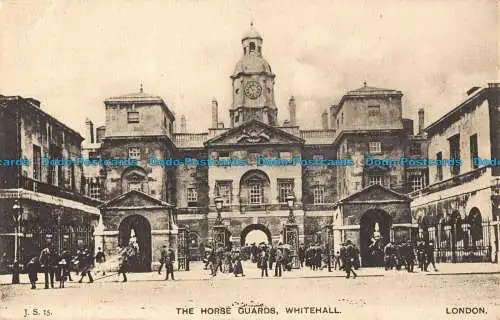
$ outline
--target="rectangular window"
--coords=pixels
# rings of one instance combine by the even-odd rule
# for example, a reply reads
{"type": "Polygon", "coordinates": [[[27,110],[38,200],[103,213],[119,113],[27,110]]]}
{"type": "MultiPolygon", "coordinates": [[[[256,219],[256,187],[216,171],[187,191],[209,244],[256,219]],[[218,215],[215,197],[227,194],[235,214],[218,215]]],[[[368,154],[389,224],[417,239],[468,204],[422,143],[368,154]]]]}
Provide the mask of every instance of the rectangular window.
{"type": "Polygon", "coordinates": [[[280,159],[290,161],[292,158],[291,152],[281,152],[279,153],[280,159]]]}
{"type": "Polygon", "coordinates": [[[410,145],[410,155],[420,155],[421,153],[421,144],[415,142],[410,145]]]}
{"type": "Polygon", "coordinates": [[[437,165],[436,163],[437,175],[437,180],[443,180],[443,166],[439,163],[443,160],[442,156],[442,152],[438,152],[436,155],[436,160],[438,163],[437,165]]]}
{"type": "Polygon", "coordinates": [[[410,176],[410,180],[412,191],[416,191],[422,189],[424,186],[424,179],[423,175],[419,174],[413,174],[410,176]]]}
{"type": "Polygon", "coordinates": [[[217,196],[222,197],[224,206],[230,206],[232,202],[232,181],[218,181],[217,180],[216,185],[217,196]]]}
{"type": "Polygon", "coordinates": [[[140,160],[141,155],[141,151],[140,148],[136,147],[132,147],[128,149],[128,155],[130,159],[140,160]]]}
{"type": "Polygon", "coordinates": [[[369,142],[369,153],[372,154],[378,154],[382,152],[381,147],[381,142],[375,141],[377,142],[369,142]]]}
{"type": "MultiPolygon", "coordinates": [[[[460,159],[460,136],[461,135],[457,134],[448,139],[450,140],[449,141],[450,159],[460,159]]],[[[454,175],[458,175],[460,172],[460,167],[458,166],[450,166],[451,174],[454,175]]]]}
{"type": "Polygon", "coordinates": [[[198,198],[198,196],[196,188],[192,187],[188,187],[190,188],[187,188],[187,198],[188,206],[190,207],[197,206],[198,198]]]}
{"type": "Polygon", "coordinates": [[[41,181],[41,149],[39,146],[33,145],[33,179],[39,181],[41,181]]]}
{"type": "Polygon", "coordinates": [[[101,193],[101,191],[99,178],[86,178],[87,186],[88,193],[87,194],[90,198],[97,199],[101,199],[100,191],[101,193]]]}
{"type": "Polygon", "coordinates": [[[380,105],[374,105],[372,106],[368,106],[368,113],[369,117],[374,117],[380,115],[380,105]]]}
{"type": "Polygon", "coordinates": [[[255,164],[257,163],[257,159],[259,155],[259,153],[255,152],[250,152],[249,155],[249,164],[255,164]]]}
{"type": "Polygon", "coordinates": [[[139,123],[139,112],[135,111],[130,111],[127,113],[127,117],[128,123],[139,123]]]}
{"type": "MultiPolygon", "coordinates": [[[[65,187],[69,189],[71,189],[73,184],[74,178],[73,180],[74,169],[74,165],[73,163],[70,165],[65,166],[65,174],[64,172],[65,180],[65,187]]],[[[71,160],[71,157],[70,158],[71,160]]]]}
{"type": "Polygon", "coordinates": [[[250,204],[262,204],[263,202],[263,187],[261,183],[253,183],[248,187],[250,187],[250,191],[249,198],[250,204]]]}
{"type": "Polygon", "coordinates": [[[293,195],[293,189],[294,185],[292,179],[278,179],[278,183],[279,201],[281,203],[286,203],[286,199],[288,195],[293,195]]]}
{"type": "Polygon", "coordinates": [[[228,161],[232,158],[230,158],[230,153],[226,151],[227,152],[220,152],[219,155],[219,160],[224,160],[228,161]]]}
{"type": "Polygon", "coordinates": [[[379,185],[383,185],[383,176],[379,175],[370,175],[368,178],[368,185],[373,185],[377,184],[379,185]]]}
{"type": "Polygon", "coordinates": [[[97,151],[89,151],[89,152],[88,156],[89,160],[98,160],[100,159],[99,154],[97,151]]]}
{"type": "Polygon", "coordinates": [[[130,191],[134,190],[137,191],[141,191],[142,193],[142,183],[138,182],[129,182],[128,186],[128,190],[130,191]]]}
{"type": "Polygon", "coordinates": [[[478,163],[473,159],[478,158],[478,143],[477,134],[475,134],[470,136],[470,154],[471,160],[470,158],[472,170],[473,169],[477,169],[478,167],[478,163]]]}
{"type": "Polygon", "coordinates": [[[325,196],[324,198],[325,193],[325,189],[323,185],[317,185],[313,187],[313,203],[316,204],[324,204],[325,202],[325,196]]]}
{"type": "Polygon", "coordinates": [[[313,160],[324,160],[324,156],[322,155],[313,155],[313,160]]]}

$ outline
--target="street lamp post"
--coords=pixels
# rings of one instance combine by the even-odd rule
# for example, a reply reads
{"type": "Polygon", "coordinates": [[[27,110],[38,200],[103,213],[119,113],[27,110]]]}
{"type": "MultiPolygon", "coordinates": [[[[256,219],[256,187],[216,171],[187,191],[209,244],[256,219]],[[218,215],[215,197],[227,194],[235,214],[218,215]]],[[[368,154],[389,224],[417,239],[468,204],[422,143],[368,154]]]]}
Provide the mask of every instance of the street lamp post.
{"type": "Polygon", "coordinates": [[[224,199],[220,197],[215,197],[214,201],[217,213],[217,215],[212,231],[213,234],[214,250],[217,250],[221,245],[226,248],[227,244],[227,229],[222,220],[221,213],[223,206],[224,199]]]}
{"type": "Polygon", "coordinates": [[[289,208],[289,213],[285,227],[283,231],[284,233],[284,242],[291,247],[291,251],[292,263],[293,268],[300,268],[300,263],[298,255],[299,248],[298,237],[299,236],[298,227],[293,211],[294,204],[295,198],[292,194],[286,197],[286,201],[289,208]]]}
{"type": "Polygon", "coordinates": [[[215,223],[215,225],[222,225],[222,220],[221,213],[223,205],[223,201],[224,201],[222,197],[216,197],[214,200],[215,205],[217,213],[217,217],[215,223]]]}
{"type": "Polygon", "coordinates": [[[20,229],[20,218],[22,213],[22,209],[20,204],[18,200],[15,200],[12,210],[12,214],[15,222],[15,227],[14,242],[15,240],[14,249],[14,259],[12,273],[12,284],[19,284],[20,282],[19,276],[20,270],[19,262],[18,257],[18,250],[19,252],[18,245],[18,236],[20,229]]]}
{"type": "Polygon", "coordinates": [[[295,198],[293,195],[290,195],[286,197],[286,201],[289,208],[288,224],[289,223],[295,223],[295,217],[293,213],[293,210],[295,198]]]}

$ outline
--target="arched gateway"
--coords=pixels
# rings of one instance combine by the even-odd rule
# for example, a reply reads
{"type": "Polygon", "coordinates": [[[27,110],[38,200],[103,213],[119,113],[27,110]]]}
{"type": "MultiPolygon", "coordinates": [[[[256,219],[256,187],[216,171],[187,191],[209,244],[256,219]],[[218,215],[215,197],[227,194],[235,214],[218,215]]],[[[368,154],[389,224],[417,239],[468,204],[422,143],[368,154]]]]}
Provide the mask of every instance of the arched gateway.
{"type": "Polygon", "coordinates": [[[138,272],[147,272],[151,271],[152,254],[151,245],[151,227],[149,222],[145,217],[135,214],[127,217],[119,224],[119,247],[127,246],[131,240],[137,242],[139,248],[139,252],[137,258],[131,266],[131,271],[138,272]]]}
{"type": "Polygon", "coordinates": [[[391,216],[383,210],[379,209],[367,210],[361,217],[360,222],[360,250],[362,265],[365,267],[380,267],[384,265],[383,254],[383,250],[385,246],[390,240],[390,233],[392,222],[391,216]]]}
{"type": "Polygon", "coordinates": [[[262,242],[271,243],[272,240],[271,233],[267,227],[261,224],[250,224],[242,230],[241,235],[241,245],[243,246],[247,243],[251,243],[254,242],[258,243],[262,242]],[[250,242],[247,240],[251,238],[250,242]]]}

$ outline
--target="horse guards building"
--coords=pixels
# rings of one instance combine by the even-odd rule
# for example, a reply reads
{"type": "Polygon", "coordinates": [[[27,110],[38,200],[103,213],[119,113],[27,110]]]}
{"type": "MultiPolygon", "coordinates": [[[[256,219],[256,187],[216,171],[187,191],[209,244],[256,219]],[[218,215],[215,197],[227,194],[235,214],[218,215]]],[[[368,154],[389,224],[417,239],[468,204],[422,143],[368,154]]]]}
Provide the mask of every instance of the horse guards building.
{"type": "Polygon", "coordinates": [[[321,115],[321,130],[300,130],[296,116],[296,102],[293,96],[288,102],[289,119],[282,124],[277,121],[278,107],[275,102],[275,75],[263,55],[263,39],[252,25],[241,41],[243,54],[231,75],[232,95],[229,127],[219,120],[219,107],[216,98],[206,105],[213,124],[203,133],[186,133],[186,119],[181,115],[179,122],[161,97],[140,92],[104,99],[106,125],[97,128],[87,119],[84,137],[41,110],[39,100],[17,96],[0,96],[0,159],[24,159],[24,164],[0,166],[0,252],[4,261],[21,260],[50,243],[62,250],[101,247],[109,254],[135,237],[140,249],[139,271],[148,271],[157,266],[161,248],[165,243],[178,249],[179,267],[185,270],[187,260],[199,259],[202,246],[220,243],[237,247],[246,244],[250,232],[261,232],[266,242],[286,242],[294,249],[298,243],[324,243],[335,249],[348,238],[359,247],[363,266],[376,265],[368,248],[372,242],[433,240],[437,262],[498,262],[500,186],[500,169],[495,162],[483,163],[474,158],[500,160],[500,83],[469,89],[466,100],[424,129],[424,110],[418,111],[418,129],[414,132],[413,121],[402,117],[402,91],[367,86],[350,91],[321,115]],[[75,163],[58,166],[44,165],[44,159],[134,159],[133,165],[95,166],[75,163]],[[420,161],[426,159],[451,161],[442,166],[420,161]],[[390,159],[393,163],[377,163],[373,159],[390,159]]]}

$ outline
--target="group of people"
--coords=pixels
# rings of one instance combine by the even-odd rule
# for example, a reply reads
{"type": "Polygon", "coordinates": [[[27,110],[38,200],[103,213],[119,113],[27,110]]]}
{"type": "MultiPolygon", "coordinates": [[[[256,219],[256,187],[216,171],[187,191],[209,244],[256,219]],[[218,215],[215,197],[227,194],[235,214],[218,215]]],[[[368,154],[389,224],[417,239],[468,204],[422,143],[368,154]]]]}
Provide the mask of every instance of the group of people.
{"type": "Polygon", "coordinates": [[[74,281],[71,277],[71,271],[75,271],[81,275],[80,284],[87,275],[90,282],[93,282],[91,271],[94,265],[93,261],[96,257],[99,262],[106,258],[100,248],[95,258],[88,249],[78,250],[76,254],[72,255],[68,250],[64,251],[59,254],[53,246],[48,246],[41,250],[40,254],[33,255],[25,266],[25,270],[28,274],[32,289],[36,289],[36,283],[38,279],[39,270],[44,273],[44,278],[45,289],[55,288],[55,281],[59,281],[59,287],[64,288],[65,280],[74,281]]]}
{"type": "Polygon", "coordinates": [[[225,273],[233,273],[235,277],[238,277],[239,275],[244,276],[242,261],[242,255],[241,251],[235,249],[231,250],[230,248],[226,247],[219,246],[215,251],[211,248],[207,247],[205,253],[205,257],[203,258],[204,266],[204,270],[210,270],[210,276],[215,277],[218,272],[225,273]]]}
{"type": "Polygon", "coordinates": [[[434,271],[438,271],[435,265],[434,252],[434,246],[432,241],[427,242],[418,240],[416,248],[410,241],[396,243],[389,241],[384,248],[384,264],[385,270],[391,270],[393,269],[400,270],[404,267],[409,272],[414,272],[415,263],[418,262],[419,269],[423,271],[427,271],[430,264],[432,264],[434,271]]]}

